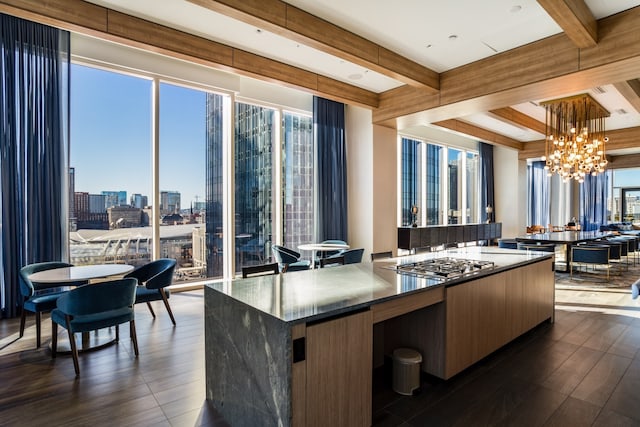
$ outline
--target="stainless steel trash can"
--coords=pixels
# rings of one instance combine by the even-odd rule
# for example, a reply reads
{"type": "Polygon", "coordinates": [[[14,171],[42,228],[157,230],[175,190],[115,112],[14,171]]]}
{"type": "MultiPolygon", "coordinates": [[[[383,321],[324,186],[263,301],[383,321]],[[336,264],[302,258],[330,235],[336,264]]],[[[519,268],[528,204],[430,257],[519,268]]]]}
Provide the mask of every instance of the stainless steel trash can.
{"type": "Polygon", "coordinates": [[[412,395],[414,391],[420,387],[420,365],[422,361],[422,356],[418,351],[408,348],[398,348],[393,351],[393,372],[392,387],[395,392],[404,395],[412,395]]]}

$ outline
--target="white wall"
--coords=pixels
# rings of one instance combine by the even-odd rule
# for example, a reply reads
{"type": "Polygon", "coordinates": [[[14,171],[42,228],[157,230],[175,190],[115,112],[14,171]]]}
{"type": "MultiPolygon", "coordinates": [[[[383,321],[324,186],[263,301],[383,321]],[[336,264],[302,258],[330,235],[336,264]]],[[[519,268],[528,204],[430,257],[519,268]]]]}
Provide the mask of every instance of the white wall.
{"type": "Polygon", "coordinates": [[[507,148],[502,146],[494,145],[494,170],[495,222],[502,222],[502,236],[508,238],[524,234],[526,217],[526,162],[524,162],[524,179],[523,181],[520,172],[520,162],[518,158],[518,152],[514,149],[507,148]]]}
{"type": "Polygon", "coordinates": [[[363,260],[368,259],[373,247],[373,191],[374,185],[372,173],[372,169],[374,154],[372,116],[371,111],[360,107],[346,106],[345,123],[346,129],[347,165],[348,228],[348,243],[353,248],[361,247],[365,248],[363,260]]]}
{"type": "Polygon", "coordinates": [[[369,260],[371,252],[378,252],[392,250],[395,254],[397,246],[397,130],[372,124],[372,115],[370,110],[351,106],[346,108],[346,123],[348,194],[348,234],[349,244],[353,247],[365,247],[364,260],[369,260]]]}
{"type": "Polygon", "coordinates": [[[373,240],[373,252],[379,252],[392,250],[395,255],[397,251],[398,197],[397,172],[398,160],[397,162],[398,150],[397,135],[396,130],[376,125],[373,129],[373,137],[374,151],[372,168],[374,193],[372,210],[373,216],[373,226],[372,230],[373,240]]]}

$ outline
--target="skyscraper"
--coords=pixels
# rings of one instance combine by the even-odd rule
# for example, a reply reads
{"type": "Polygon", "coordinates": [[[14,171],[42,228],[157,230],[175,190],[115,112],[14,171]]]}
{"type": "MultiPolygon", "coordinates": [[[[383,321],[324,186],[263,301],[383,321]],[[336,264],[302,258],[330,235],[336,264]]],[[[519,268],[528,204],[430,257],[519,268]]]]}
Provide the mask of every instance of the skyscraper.
{"type": "Polygon", "coordinates": [[[175,213],[179,213],[181,204],[181,196],[179,192],[173,191],[161,191],[160,196],[160,215],[169,215],[175,213]]]}
{"type": "Polygon", "coordinates": [[[127,205],[127,191],[102,191],[101,194],[105,196],[105,204],[104,208],[105,210],[111,207],[118,206],[127,205]]]}
{"type": "Polygon", "coordinates": [[[206,260],[206,277],[223,277],[223,253],[222,249],[223,243],[223,161],[224,96],[210,93],[206,97],[206,176],[206,194],[205,198],[206,210],[205,227],[206,231],[205,240],[206,248],[199,248],[197,253],[205,256],[201,259],[206,260]]]}

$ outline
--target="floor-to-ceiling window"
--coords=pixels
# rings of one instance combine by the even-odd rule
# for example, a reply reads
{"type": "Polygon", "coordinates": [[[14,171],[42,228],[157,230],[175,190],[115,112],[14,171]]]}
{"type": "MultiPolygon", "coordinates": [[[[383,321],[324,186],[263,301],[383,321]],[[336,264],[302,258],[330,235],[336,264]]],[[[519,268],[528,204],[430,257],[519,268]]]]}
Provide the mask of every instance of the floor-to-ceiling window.
{"type": "Polygon", "coordinates": [[[125,74],[74,64],[71,69],[70,184],[70,239],[70,261],[76,265],[109,262],[126,262],[135,264],[149,261],[152,250],[150,235],[145,229],[148,225],[148,214],[145,210],[146,201],[151,194],[151,106],[152,80],[125,74]]]}
{"type": "Polygon", "coordinates": [[[284,111],[282,121],[283,125],[282,140],[282,178],[283,208],[282,212],[283,234],[284,246],[296,249],[300,244],[313,242],[314,224],[314,159],[313,126],[312,117],[284,111]]]}
{"type": "Polygon", "coordinates": [[[233,103],[230,96],[147,76],[136,76],[116,71],[74,64],[72,79],[71,167],[70,172],[71,261],[77,264],[119,262],[141,265],[157,256],[175,258],[178,262],[175,283],[224,276],[226,264],[235,263],[235,272],[243,266],[270,261],[272,243],[282,243],[295,249],[299,244],[313,242],[314,218],[314,157],[311,115],[240,102],[233,103]],[[157,112],[157,141],[152,133],[156,108],[157,112]],[[229,243],[225,237],[226,230],[236,232],[229,243]],[[155,173],[158,181],[157,196],[153,186],[155,173]]]}
{"type": "Polygon", "coordinates": [[[418,225],[458,224],[479,222],[479,198],[478,185],[479,179],[478,152],[454,148],[419,140],[415,138],[400,137],[400,166],[399,170],[400,188],[400,224],[406,226],[413,223],[414,215],[411,210],[413,206],[418,207],[417,221],[418,225]]]}
{"type": "Polygon", "coordinates": [[[607,203],[608,213],[608,222],[620,222],[624,221],[640,223],[640,168],[630,168],[628,169],[617,169],[606,172],[613,178],[609,181],[612,182],[607,203]]]}
{"type": "Polygon", "coordinates": [[[238,271],[244,266],[264,263],[269,258],[271,251],[273,225],[272,221],[273,159],[273,151],[275,135],[275,122],[276,110],[260,106],[236,102],[235,125],[235,210],[236,270],[238,271]]]}
{"type": "Polygon", "coordinates": [[[480,216],[479,206],[480,202],[479,171],[479,154],[472,152],[466,152],[466,190],[465,223],[472,223],[477,220],[480,216]]]}
{"type": "Polygon", "coordinates": [[[460,150],[449,148],[448,153],[447,173],[448,183],[448,224],[462,224],[463,205],[462,201],[463,197],[463,179],[462,179],[464,171],[463,166],[463,152],[460,150]]]}
{"type": "MultiPolygon", "coordinates": [[[[217,258],[208,259],[211,252],[220,255],[210,244],[216,245],[215,241],[207,242],[206,221],[208,216],[206,187],[207,177],[207,158],[208,142],[215,138],[218,130],[215,126],[208,126],[208,120],[215,120],[215,116],[210,118],[207,99],[223,96],[196,89],[163,82],[159,84],[159,184],[160,190],[159,213],[161,243],[160,256],[177,259],[177,280],[188,280],[197,278],[222,276],[222,260],[217,258]],[[208,271],[208,263],[213,263],[208,271]]],[[[215,212],[210,213],[215,218],[215,212]]]]}
{"type": "Polygon", "coordinates": [[[441,224],[442,219],[442,208],[443,204],[442,197],[443,193],[441,188],[442,184],[442,161],[443,147],[435,144],[427,144],[426,149],[426,213],[426,225],[434,225],[441,224]]]}

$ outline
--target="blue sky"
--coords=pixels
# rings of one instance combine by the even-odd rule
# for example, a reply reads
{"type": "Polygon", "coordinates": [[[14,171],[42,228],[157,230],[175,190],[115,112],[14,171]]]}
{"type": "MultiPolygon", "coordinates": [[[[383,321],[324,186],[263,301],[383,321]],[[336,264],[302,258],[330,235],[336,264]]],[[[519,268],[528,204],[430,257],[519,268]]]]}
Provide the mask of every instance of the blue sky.
{"type": "MultiPolygon", "coordinates": [[[[127,197],[134,193],[140,193],[148,196],[151,204],[151,154],[152,148],[151,131],[152,81],[145,79],[73,64],[71,78],[71,121],[70,164],[76,171],[75,190],[97,194],[104,190],[113,191],[127,191],[127,197]]],[[[205,195],[205,138],[206,134],[205,109],[206,96],[204,92],[161,83],[160,94],[160,190],[180,191],[182,208],[187,208],[197,195],[202,202],[205,195]]]]}

